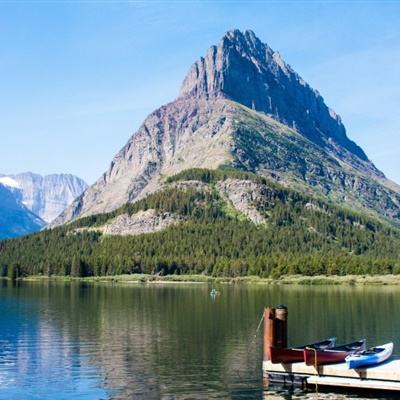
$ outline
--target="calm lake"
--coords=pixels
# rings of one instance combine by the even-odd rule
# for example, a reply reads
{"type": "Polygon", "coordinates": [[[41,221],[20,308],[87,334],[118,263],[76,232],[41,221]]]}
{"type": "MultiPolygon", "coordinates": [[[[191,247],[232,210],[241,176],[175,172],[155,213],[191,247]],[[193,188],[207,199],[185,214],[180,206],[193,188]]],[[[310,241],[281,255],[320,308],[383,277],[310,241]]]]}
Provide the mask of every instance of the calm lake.
{"type": "MultiPolygon", "coordinates": [[[[10,282],[0,280],[0,399],[58,399],[191,399],[195,398],[272,399],[315,399],[315,393],[289,392],[280,388],[270,389],[263,387],[261,366],[262,356],[262,331],[254,338],[264,306],[285,303],[289,309],[289,342],[294,345],[313,341],[335,335],[339,343],[366,337],[370,346],[394,340],[396,354],[400,354],[400,289],[396,287],[301,286],[223,285],[217,286],[221,293],[214,301],[209,294],[211,286],[202,284],[100,284],[25,282],[14,285],[10,282]]],[[[325,392],[317,398],[377,398],[365,395],[325,392]]]]}

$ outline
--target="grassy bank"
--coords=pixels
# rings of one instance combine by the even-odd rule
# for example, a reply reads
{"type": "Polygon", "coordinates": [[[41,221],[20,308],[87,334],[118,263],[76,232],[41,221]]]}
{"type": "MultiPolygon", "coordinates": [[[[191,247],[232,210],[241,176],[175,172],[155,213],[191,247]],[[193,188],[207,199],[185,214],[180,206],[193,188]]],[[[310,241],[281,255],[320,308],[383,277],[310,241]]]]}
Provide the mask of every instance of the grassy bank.
{"type": "Polygon", "coordinates": [[[130,275],[122,275],[91,277],[85,277],[81,278],[66,276],[45,276],[37,275],[19,278],[24,281],[64,281],[101,282],[113,282],[130,284],[131,283],[147,283],[151,284],[174,283],[212,283],[249,284],[280,285],[292,284],[303,285],[337,285],[341,284],[350,285],[400,285],[400,275],[366,275],[328,276],[313,276],[291,275],[281,277],[277,279],[267,278],[262,278],[254,276],[232,278],[226,277],[214,277],[203,275],[170,275],[162,276],[146,274],[132,274],[130,275]]]}

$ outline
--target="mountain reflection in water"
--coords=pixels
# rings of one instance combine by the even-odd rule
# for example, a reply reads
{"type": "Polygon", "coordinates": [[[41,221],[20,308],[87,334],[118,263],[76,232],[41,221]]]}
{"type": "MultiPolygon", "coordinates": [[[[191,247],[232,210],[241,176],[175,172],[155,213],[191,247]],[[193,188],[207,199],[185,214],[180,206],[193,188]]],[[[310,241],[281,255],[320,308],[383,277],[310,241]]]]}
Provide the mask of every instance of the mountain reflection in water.
{"type": "MultiPolygon", "coordinates": [[[[101,284],[25,282],[14,285],[3,280],[0,290],[0,399],[121,399],[134,398],[157,399],[194,398],[281,399],[316,398],[314,394],[274,387],[269,389],[263,385],[261,366],[262,349],[261,334],[254,338],[256,328],[265,305],[287,304],[289,311],[289,341],[294,345],[336,335],[339,343],[365,337],[371,345],[395,340],[400,327],[400,320],[395,312],[400,296],[398,289],[389,287],[316,287],[304,286],[222,285],[218,287],[220,294],[215,300],[209,296],[210,287],[202,284],[101,284]]],[[[365,394],[323,393],[317,397],[329,399],[368,398],[365,394]]]]}

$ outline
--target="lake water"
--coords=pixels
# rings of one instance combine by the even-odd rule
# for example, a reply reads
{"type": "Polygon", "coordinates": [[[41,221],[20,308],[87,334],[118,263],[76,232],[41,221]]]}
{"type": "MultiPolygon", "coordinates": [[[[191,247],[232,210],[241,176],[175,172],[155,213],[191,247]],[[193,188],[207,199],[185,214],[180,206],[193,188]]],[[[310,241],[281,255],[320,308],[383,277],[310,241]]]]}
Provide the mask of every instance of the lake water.
{"type": "MultiPolygon", "coordinates": [[[[300,286],[222,285],[218,287],[221,293],[214,301],[209,295],[211,286],[199,284],[100,284],[24,282],[16,285],[6,281],[0,281],[0,399],[24,400],[37,399],[194,399],[228,398],[237,399],[287,399],[316,398],[314,393],[290,392],[282,388],[264,388],[261,369],[262,353],[261,331],[254,337],[264,306],[285,303],[289,309],[289,342],[294,345],[312,341],[335,335],[340,343],[366,337],[370,345],[395,341],[399,346],[395,351],[399,355],[400,342],[397,338],[400,331],[400,290],[396,287],[357,287],[335,286],[314,287],[300,286]]],[[[362,394],[321,393],[318,398],[376,398],[362,394]]]]}

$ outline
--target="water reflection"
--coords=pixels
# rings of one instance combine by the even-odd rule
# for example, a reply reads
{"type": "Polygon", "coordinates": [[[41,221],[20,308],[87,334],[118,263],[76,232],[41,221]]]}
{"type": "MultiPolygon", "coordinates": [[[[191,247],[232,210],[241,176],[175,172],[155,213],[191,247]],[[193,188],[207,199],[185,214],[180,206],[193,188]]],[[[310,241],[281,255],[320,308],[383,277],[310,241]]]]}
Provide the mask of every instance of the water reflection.
{"type": "Polygon", "coordinates": [[[81,394],[93,398],[106,398],[107,394],[101,387],[102,383],[99,377],[99,372],[89,361],[85,356],[79,353],[79,341],[67,333],[61,331],[51,318],[51,310],[47,305],[34,295],[35,290],[26,292],[23,286],[3,282],[0,292],[0,305],[1,309],[0,326],[0,399],[69,399],[81,394]]]}
{"type": "MultiPolygon", "coordinates": [[[[77,398],[88,399],[111,398],[115,399],[138,398],[154,399],[191,398],[255,398],[282,399],[315,398],[315,394],[281,388],[265,389],[261,369],[261,335],[254,339],[255,331],[264,305],[284,303],[289,307],[289,339],[294,344],[308,342],[334,335],[342,342],[365,337],[371,344],[382,343],[395,339],[400,327],[400,320],[395,312],[400,296],[398,288],[301,287],[293,286],[278,287],[226,285],[219,287],[221,294],[213,301],[209,295],[209,287],[202,285],[137,285],[37,283],[24,283],[16,286],[3,285],[0,291],[0,399],[48,399],[77,398]]],[[[361,398],[355,394],[322,393],[319,398],[361,398]]]]}

